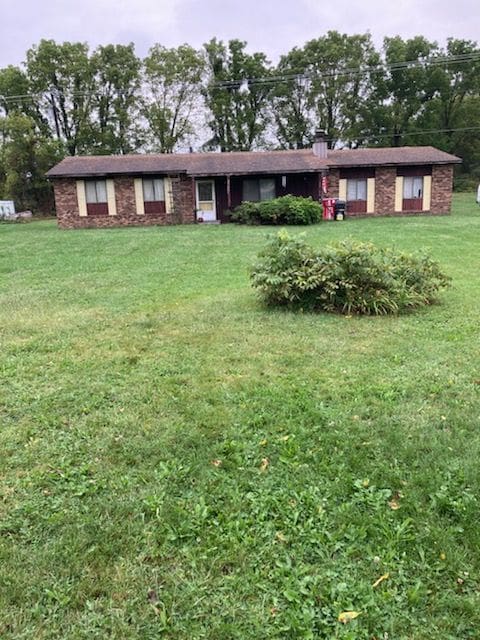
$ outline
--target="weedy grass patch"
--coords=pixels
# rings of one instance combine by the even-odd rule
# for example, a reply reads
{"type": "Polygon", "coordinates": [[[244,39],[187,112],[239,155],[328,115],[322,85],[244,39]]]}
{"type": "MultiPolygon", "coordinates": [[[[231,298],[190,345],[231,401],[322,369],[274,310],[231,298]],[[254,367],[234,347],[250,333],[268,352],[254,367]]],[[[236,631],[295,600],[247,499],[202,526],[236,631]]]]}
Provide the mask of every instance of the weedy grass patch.
{"type": "Polygon", "coordinates": [[[307,241],[317,248],[348,237],[409,251],[425,248],[453,279],[440,304],[400,317],[348,317],[264,309],[251,289],[247,270],[269,235],[269,229],[228,225],[168,228],[58,231],[52,222],[0,226],[0,322],[1,332],[0,439],[0,638],[210,639],[305,638],[458,640],[478,637],[480,557],[479,508],[480,405],[479,334],[480,215],[470,194],[456,196],[452,217],[371,219],[319,224],[308,228],[307,241]]]}

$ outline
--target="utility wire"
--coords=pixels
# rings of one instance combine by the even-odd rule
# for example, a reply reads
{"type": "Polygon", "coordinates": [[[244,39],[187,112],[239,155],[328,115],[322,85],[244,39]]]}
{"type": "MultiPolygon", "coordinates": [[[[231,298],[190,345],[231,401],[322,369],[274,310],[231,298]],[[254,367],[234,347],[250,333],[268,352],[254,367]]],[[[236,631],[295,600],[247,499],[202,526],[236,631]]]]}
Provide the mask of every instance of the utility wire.
{"type": "MultiPolygon", "coordinates": [[[[416,136],[435,133],[448,133],[459,132],[476,131],[480,130],[480,126],[474,126],[472,127],[444,128],[440,129],[430,129],[418,130],[410,132],[385,132],[381,130],[378,134],[374,133],[362,138],[359,135],[358,137],[365,141],[371,141],[380,139],[391,138],[397,135],[403,138],[412,136],[416,136]]],[[[339,138],[325,138],[325,142],[338,142],[339,138]]]]}
{"type": "MultiPolygon", "coordinates": [[[[360,67],[334,70],[322,73],[287,74],[255,78],[244,78],[240,80],[233,80],[210,83],[209,87],[222,89],[248,87],[261,84],[268,84],[295,81],[308,81],[344,77],[353,77],[388,71],[404,71],[412,68],[438,66],[480,61],[480,52],[472,52],[472,53],[415,60],[386,64],[382,64],[369,67],[360,67]]],[[[52,91],[7,96],[0,95],[0,101],[6,102],[20,102],[24,100],[40,100],[45,97],[49,98],[68,95],[74,97],[105,97],[105,94],[99,91],[78,91],[66,92],[56,89],[52,91]]],[[[134,97],[131,91],[120,91],[116,91],[116,97],[134,97]]]]}
{"type": "Polygon", "coordinates": [[[222,88],[233,88],[248,85],[279,83],[283,82],[308,80],[308,81],[334,77],[351,77],[383,72],[388,70],[393,72],[406,70],[411,68],[437,66],[441,66],[449,64],[459,64],[465,62],[474,62],[480,60],[480,52],[446,57],[426,58],[422,60],[413,60],[395,63],[374,65],[369,67],[359,67],[333,70],[329,72],[319,73],[310,73],[288,74],[255,78],[245,78],[241,80],[233,80],[214,83],[210,86],[222,88]]]}

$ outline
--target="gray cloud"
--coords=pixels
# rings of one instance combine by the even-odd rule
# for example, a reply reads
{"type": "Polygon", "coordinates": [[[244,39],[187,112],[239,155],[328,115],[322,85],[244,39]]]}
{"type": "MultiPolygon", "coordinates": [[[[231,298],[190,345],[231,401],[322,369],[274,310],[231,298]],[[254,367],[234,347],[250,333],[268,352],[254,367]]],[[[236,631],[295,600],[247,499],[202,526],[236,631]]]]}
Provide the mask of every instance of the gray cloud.
{"type": "Polygon", "coordinates": [[[99,44],[134,42],[140,55],[144,55],[153,43],[160,42],[167,46],[175,46],[184,42],[199,46],[213,37],[221,39],[239,38],[248,41],[250,50],[263,50],[274,61],[282,53],[332,29],[348,33],[362,33],[369,30],[378,45],[384,36],[397,34],[407,37],[420,34],[443,43],[448,36],[478,40],[478,0],[457,0],[454,6],[449,0],[397,0],[391,3],[384,0],[335,0],[332,4],[315,0],[177,0],[45,0],[25,0],[21,2],[9,2],[3,1],[0,29],[0,66],[19,63],[24,59],[26,50],[43,38],[51,38],[57,41],[88,41],[93,48],[99,44]]]}

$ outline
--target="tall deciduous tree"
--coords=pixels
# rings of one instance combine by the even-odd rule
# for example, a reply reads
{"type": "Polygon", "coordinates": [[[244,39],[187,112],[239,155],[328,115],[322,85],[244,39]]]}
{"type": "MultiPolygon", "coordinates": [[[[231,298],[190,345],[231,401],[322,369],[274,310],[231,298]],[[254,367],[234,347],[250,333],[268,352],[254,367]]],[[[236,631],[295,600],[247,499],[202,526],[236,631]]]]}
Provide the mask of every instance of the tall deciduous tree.
{"type": "Polygon", "coordinates": [[[125,45],[113,45],[99,46],[92,55],[91,62],[93,69],[95,87],[92,99],[92,149],[104,153],[127,153],[136,149],[138,145],[138,136],[139,132],[135,122],[139,112],[139,102],[140,74],[141,60],[135,55],[134,44],[125,45]]]}
{"type": "Polygon", "coordinates": [[[311,146],[316,126],[311,104],[311,82],[306,76],[308,63],[303,49],[295,48],[281,57],[274,74],[279,79],[273,84],[272,99],[272,112],[275,134],[281,147],[293,149],[311,146]]]}
{"type": "Polygon", "coordinates": [[[379,101],[375,110],[375,117],[372,121],[372,139],[378,133],[378,143],[382,145],[399,146],[405,143],[405,136],[416,129],[419,116],[426,105],[435,95],[438,89],[438,75],[436,67],[428,63],[430,57],[441,54],[437,43],[428,41],[422,35],[406,40],[397,36],[392,38],[384,38],[384,49],[385,72],[376,74],[376,79],[379,101]]]}
{"type": "Polygon", "coordinates": [[[88,151],[91,145],[92,119],[92,107],[95,88],[93,66],[88,54],[88,46],[84,43],[68,43],[58,44],[51,40],[44,40],[27,51],[26,66],[32,92],[39,94],[38,104],[44,121],[48,124],[52,137],[65,142],[67,151],[71,156],[78,152],[88,151]]]}
{"type": "Polygon", "coordinates": [[[208,67],[208,83],[204,90],[205,101],[210,117],[208,123],[213,135],[207,144],[207,148],[219,148],[223,151],[232,151],[249,150],[262,144],[264,134],[269,118],[268,106],[271,93],[271,85],[267,82],[255,82],[255,79],[264,79],[270,75],[270,67],[265,54],[259,52],[251,54],[246,53],[246,43],[238,40],[230,40],[227,45],[213,38],[205,47],[208,67]]]}
{"type": "Polygon", "coordinates": [[[194,123],[201,94],[201,81],[205,63],[202,54],[189,45],[183,45],[169,49],[158,44],[151,48],[144,62],[144,79],[147,94],[143,103],[143,114],[148,127],[148,139],[152,141],[148,146],[160,152],[171,153],[180,144],[184,143],[188,136],[194,133],[194,123]]]}
{"type": "Polygon", "coordinates": [[[311,144],[315,129],[319,127],[326,130],[330,146],[334,146],[338,140],[354,145],[361,136],[361,124],[358,119],[362,106],[367,103],[373,90],[368,71],[378,66],[380,59],[369,34],[351,36],[330,30],[327,35],[307,42],[303,48],[295,48],[281,58],[277,70],[280,80],[276,85],[274,103],[274,110],[277,136],[282,146],[293,147],[302,147],[311,144]],[[285,75],[292,78],[285,82],[281,77],[285,75]]]}
{"type": "MultiPolygon", "coordinates": [[[[440,143],[442,147],[452,151],[449,145],[455,138],[453,129],[468,123],[464,121],[465,111],[461,108],[467,99],[480,95],[480,50],[477,44],[471,41],[454,39],[449,39],[445,50],[441,50],[441,55],[448,61],[435,67],[435,94],[432,100],[428,101],[418,120],[418,124],[421,129],[444,130],[440,133],[435,133],[428,137],[428,142],[421,143],[440,143]]],[[[427,140],[423,135],[422,141],[427,140]]]]}
{"type": "Polygon", "coordinates": [[[64,149],[62,143],[46,138],[39,131],[36,123],[31,117],[17,112],[13,112],[0,121],[0,126],[4,134],[4,143],[1,149],[0,158],[0,163],[3,167],[2,197],[15,200],[17,209],[30,209],[36,212],[53,212],[53,196],[51,187],[45,178],[46,171],[64,156],[64,149]]]}
{"type": "Polygon", "coordinates": [[[29,82],[26,74],[18,67],[10,65],[0,70],[0,109],[4,116],[8,116],[11,111],[21,111],[30,110],[32,106],[32,102],[29,96],[29,82]]]}

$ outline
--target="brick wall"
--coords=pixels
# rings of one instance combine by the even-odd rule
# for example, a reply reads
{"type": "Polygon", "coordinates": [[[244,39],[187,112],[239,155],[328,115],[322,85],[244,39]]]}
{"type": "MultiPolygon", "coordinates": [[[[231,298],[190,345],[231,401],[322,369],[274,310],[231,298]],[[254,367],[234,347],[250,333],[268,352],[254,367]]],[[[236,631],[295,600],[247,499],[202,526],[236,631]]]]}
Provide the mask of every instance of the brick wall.
{"type": "Polygon", "coordinates": [[[164,213],[137,215],[135,204],[134,179],[131,177],[116,177],[114,181],[117,215],[113,216],[108,215],[79,217],[76,187],[76,180],[72,178],[54,179],[54,187],[58,226],[63,229],[76,228],[102,228],[124,226],[137,226],[160,225],[180,223],[192,223],[195,219],[194,213],[195,201],[191,177],[181,175],[172,177],[173,212],[169,214],[164,213]]]}
{"type": "Polygon", "coordinates": [[[339,179],[340,173],[338,169],[331,169],[328,174],[328,192],[326,197],[331,198],[339,198],[339,179]]]}
{"type": "Polygon", "coordinates": [[[434,165],[432,168],[432,183],[431,206],[431,213],[438,214],[446,214],[450,213],[452,196],[453,178],[453,165],[434,165]]]}
{"type": "MultiPolygon", "coordinates": [[[[54,179],[54,187],[58,225],[65,229],[71,228],[131,226],[137,226],[191,223],[195,222],[195,196],[193,179],[184,175],[171,176],[172,186],[173,212],[169,214],[153,214],[137,215],[135,205],[134,178],[126,176],[114,178],[114,183],[117,212],[117,216],[79,216],[75,179],[71,178],[54,179]]],[[[450,212],[453,180],[453,165],[433,165],[432,172],[431,214],[446,214],[450,212]]],[[[361,215],[395,215],[395,185],[396,169],[392,167],[377,167],[375,173],[375,213],[361,215]]],[[[331,169],[328,176],[328,197],[336,198],[339,194],[339,169],[331,169]]]]}
{"type": "Polygon", "coordinates": [[[387,215],[395,213],[395,194],[396,168],[392,167],[377,167],[375,171],[375,213],[372,215],[387,215]]]}
{"type": "Polygon", "coordinates": [[[172,177],[173,212],[171,222],[176,223],[191,223],[195,222],[195,215],[196,201],[194,179],[181,175],[177,177],[172,177]]]}
{"type": "Polygon", "coordinates": [[[57,224],[62,228],[69,228],[75,226],[74,221],[79,219],[77,195],[76,190],[76,183],[74,179],[68,178],[60,178],[53,181],[57,220],[57,224]]]}
{"type": "MultiPolygon", "coordinates": [[[[453,165],[433,165],[432,170],[431,203],[429,212],[395,212],[395,184],[397,172],[395,167],[377,167],[375,171],[375,212],[371,214],[350,214],[363,216],[382,215],[407,215],[427,213],[438,215],[450,214],[452,196],[453,178],[453,165]]],[[[331,170],[329,174],[329,188],[328,197],[338,197],[339,170],[331,170]]]]}

